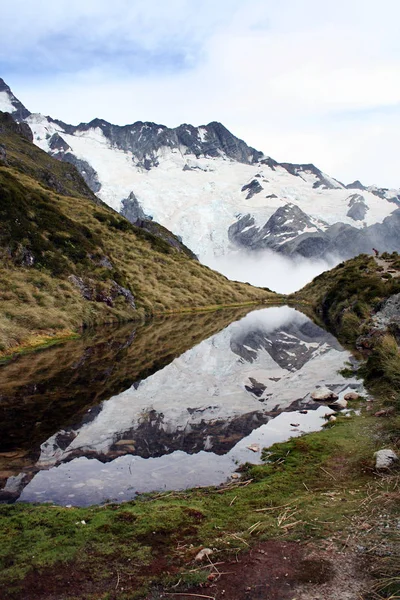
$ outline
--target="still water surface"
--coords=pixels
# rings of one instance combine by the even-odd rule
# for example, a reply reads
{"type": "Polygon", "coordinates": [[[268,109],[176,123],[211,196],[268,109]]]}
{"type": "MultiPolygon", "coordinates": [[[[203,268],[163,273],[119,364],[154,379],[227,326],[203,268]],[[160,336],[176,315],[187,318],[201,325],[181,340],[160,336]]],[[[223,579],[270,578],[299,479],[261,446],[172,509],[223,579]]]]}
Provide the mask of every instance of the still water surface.
{"type": "Polygon", "coordinates": [[[292,308],[282,306],[247,312],[239,310],[173,317],[141,327],[129,326],[102,329],[62,346],[24,357],[0,369],[0,497],[3,501],[52,502],[65,505],[80,505],[127,500],[142,492],[221,484],[229,479],[240,464],[247,462],[260,463],[262,448],[322,427],[325,414],[333,411],[313,401],[310,396],[317,386],[326,385],[341,396],[352,389],[363,391],[360,380],[343,378],[338,372],[351,358],[334,337],[292,308]]]}

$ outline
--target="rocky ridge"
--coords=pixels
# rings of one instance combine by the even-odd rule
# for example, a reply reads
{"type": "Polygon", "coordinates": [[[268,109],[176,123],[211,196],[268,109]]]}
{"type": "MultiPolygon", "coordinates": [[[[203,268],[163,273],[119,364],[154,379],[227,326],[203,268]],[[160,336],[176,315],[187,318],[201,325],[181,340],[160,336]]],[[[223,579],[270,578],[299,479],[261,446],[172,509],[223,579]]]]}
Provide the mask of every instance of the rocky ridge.
{"type": "Polygon", "coordinates": [[[400,191],[374,186],[364,186],[359,180],[346,185],[324,173],[312,164],[280,163],[249,146],[231,133],[220,123],[214,122],[197,127],[186,124],[173,128],[150,122],[137,121],[131,125],[119,126],[98,118],[75,126],[50,117],[31,113],[16,98],[4,81],[0,79],[0,109],[9,110],[17,121],[25,121],[32,130],[35,143],[58,160],[72,163],[80,172],[88,185],[103,201],[135,222],[153,219],[176,234],[203,260],[210,255],[229,254],[232,250],[243,249],[250,252],[267,249],[290,256],[347,258],[363,252],[371,252],[372,247],[390,251],[400,250],[398,230],[400,191]]]}

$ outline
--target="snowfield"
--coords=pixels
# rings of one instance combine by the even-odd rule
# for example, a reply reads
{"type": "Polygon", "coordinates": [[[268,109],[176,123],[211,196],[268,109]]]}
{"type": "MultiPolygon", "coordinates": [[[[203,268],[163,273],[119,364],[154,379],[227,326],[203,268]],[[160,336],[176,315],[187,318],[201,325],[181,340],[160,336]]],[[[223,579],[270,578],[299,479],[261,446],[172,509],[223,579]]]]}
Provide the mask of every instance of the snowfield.
{"type": "MultiPolygon", "coordinates": [[[[220,256],[229,252],[231,248],[228,238],[228,228],[242,215],[249,214],[254,217],[256,226],[262,227],[277,209],[291,203],[298,206],[313,219],[317,220],[319,229],[325,229],[321,219],[328,225],[341,222],[360,228],[380,222],[397,208],[396,204],[374,194],[370,190],[361,191],[348,188],[325,174],[324,178],[331,188],[321,185],[316,174],[310,171],[302,171],[294,175],[281,165],[272,167],[267,164],[244,164],[223,156],[215,157],[195,156],[184,146],[177,148],[161,147],[156,155],[159,165],[148,170],[138,164],[132,152],[122,150],[111,144],[100,127],[92,128],[72,134],[66,133],[62,126],[41,115],[35,114],[26,119],[33,132],[35,143],[49,153],[49,139],[57,132],[70,147],[71,151],[76,157],[89,163],[97,173],[101,188],[97,195],[115,210],[120,210],[122,200],[134,192],[144,212],[169,229],[182,237],[183,242],[195,252],[201,260],[211,255],[220,256]],[[350,200],[354,193],[362,194],[367,209],[364,220],[355,221],[347,215],[350,200]],[[242,191],[242,187],[255,179],[263,189],[247,200],[248,190],[242,191]]],[[[199,139],[204,140],[206,129],[199,127],[199,139]]],[[[397,193],[388,191],[386,195],[390,198],[397,193]]]]}

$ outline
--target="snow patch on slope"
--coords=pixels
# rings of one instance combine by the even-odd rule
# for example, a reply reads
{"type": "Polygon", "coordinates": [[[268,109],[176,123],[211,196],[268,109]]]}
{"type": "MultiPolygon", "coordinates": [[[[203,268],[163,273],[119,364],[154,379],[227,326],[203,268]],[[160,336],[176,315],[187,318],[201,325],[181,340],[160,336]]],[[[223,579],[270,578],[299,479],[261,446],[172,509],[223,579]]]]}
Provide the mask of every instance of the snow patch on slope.
{"type": "Polygon", "coordinates": [[[1,91],[0,94],[0,111],[5,112],[12,113],[16,111],[17,110],[15,106],[13,105],[9,94],[5,91],[1,91]]]}

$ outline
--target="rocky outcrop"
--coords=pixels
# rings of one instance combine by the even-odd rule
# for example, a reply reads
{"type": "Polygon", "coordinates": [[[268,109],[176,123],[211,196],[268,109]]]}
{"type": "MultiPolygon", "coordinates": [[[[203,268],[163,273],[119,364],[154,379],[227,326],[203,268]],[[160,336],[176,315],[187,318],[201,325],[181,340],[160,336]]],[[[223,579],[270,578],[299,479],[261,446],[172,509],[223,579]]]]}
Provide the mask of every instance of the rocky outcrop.
{"type": "MultiPolygon", "coordinates": [[[[253,218],[250,214],[240,217],[237,222],[230,226],[228,233],[229,239],[237,245],[251,249],[271,249],[276,251],[291,254],[285,251],[286,245],[289,241],[299,238],[304,231],[312,231],[316,233],[321,233],[328,226],[322,221],[318,221],[310,217],[300,209],[297,205],[291,204],[286,204],[275,212],[263,227],[257,227],[253,218]]],[[[313,250],[303,249],[303,255],[316,255],[320,250],[315,251],[315,245],[312,241],[307,243],[313,250]]],[[[306,238],[312,240],[312,236],[306,238]]]]}
{"type": "Polygon", "coordinates": [[[70,152],[67,152],[61,155],[60,153],[53,156],[75,166],[83,178],[85,182],[92,192],[96,193],[100,191],[101,187],[97,172],[95,170],[88,162],[78,158],[70,152]]]}
{"type": "Polygon", "coordinates": [[[263,188],[260,184],[256,179],[254,179],[248,184],[244,185],[241,189],[242,193],[243,192],[247,191],[246,200],[250,199],[256,194],[262,192],[263,188]]]}
{"type": "Polygon", "coordinates": [[[355,189],[363,191],[367,189],[359,180],[355,180],[355,181],[345,186],[348,189],[355,189]]]}
{"type": "Polygon", "coordinates": [[[133,192],[131,192],[128,197],[122,200],[121,206],[120,213],[132,223],[135,224],[139,220],[143,221],[144,220],[152,218],[146,216],[137,198],[133,192]]]}
{"type": "Polygon", "coordinates": [[[57,133],[56,133],[54,134],[53,134],[49,141],[49,149],[55,153],[60,152],[66,152],[71,149],[70,147],[64,139],[57,133]]]}
{"type": "Polygon", "coordinates": [[[105,287],[101,288],[94,280],[88,278],[84,279],[75,275],[70,275],[68,279],[79,291],[81,295],[85,300],[97,302],[103,302],[112,308],[115,299],[119,296],[123,296],[130,307],[134,309],[136,308],[133,294],[127,289],[120,285],[115,281],[111,281],[111,287],[107,288],[105,287]]]}
{"type": "Polygon", "coordinates": [[[366,204],[365,199],[362,195],[358,194],[354,194],[349,197],[349,204],[348,202],[349,209],[346,215],[356,221],[361,220],[359,221],[363,221],[369,208],[366,204]]]}
{"type": "Polygon", "coordinates": [[[374,327],[381,330],[385,330],[391,325],[395,325],[400,328],[400,294],[394,294],[387,299],[383,304],[380,309],[376,312],[372,319],[374,327]]]}
{"type": "Polygon", "coordinates": [[[33,140],[33,135],[31,130],[27,123],[20,123],[16,122],[11,114],[7,113],[0,112],[1,117],[0,122],[0,134],[5,134],[8,132],[18,135],[32,142],[33,140]]]}
{"type": "Polygon", "coordinates": [[[0,162],[5,163],[7,162],[7,156],[6,147],[2,144],[0,144],[0,162]]]}
{"type": "MultiPolygon", "coordinates": [[[[249,214],[242,216],[230,226],[228,232],[229,238],[236,246],[252,250],[270,249],[289,256],[296,256],[325,258],[331,256],[347,259],[362,253],[371,253],[372,248],[383,249],[389,252],[400,251],[400,209],[396,210],[380,223],[359,229],[351,225],[339,222],[329,226],[321,220],[312,219],[296,205],[287,204],[275,212],[263,227],[257,227],[254,218],[249,214]]],[[[363,219],[368,209],[360,200],[355,200],[351,208],[352,212],[352,218],[358,217],[363,219]]]]}
{"type": "Polygon", "coordinates": [[[0,79],[0,93],[4,92],[7,94],[9,102],[10,102],[13,108],[13,118],[18,122],[23,120],[30,116],[30,111],[15,97],[10,88],[1,77],[0,79]]]}
{"type": "Polygon", "coordinates": [[[282,167],[286,169],[291,175],[297,176],[303,178],[311,175],[315,177],[315,180],[313,184],[314,189],[320,188],[325,189],[336,189],[345,187],[341,183],[331,178],[329,178],[325,175],[316,167],[312,164],[303,164],[281,163],[277,163],[282,167]]]}

